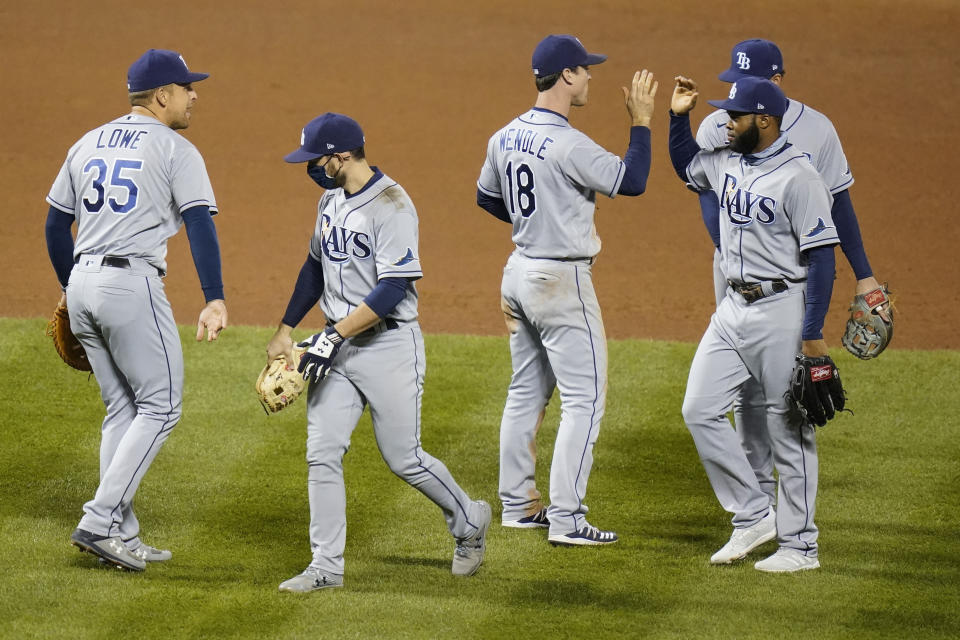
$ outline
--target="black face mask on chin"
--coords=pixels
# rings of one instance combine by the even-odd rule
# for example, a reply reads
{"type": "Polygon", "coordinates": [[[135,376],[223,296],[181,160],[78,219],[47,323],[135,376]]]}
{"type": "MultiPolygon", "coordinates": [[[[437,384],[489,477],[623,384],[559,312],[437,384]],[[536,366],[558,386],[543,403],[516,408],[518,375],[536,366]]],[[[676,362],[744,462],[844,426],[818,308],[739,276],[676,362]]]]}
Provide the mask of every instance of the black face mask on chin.
{"type": "Polygon", "coordinates": [[[335,177],[331,177],[326,174],[325,167],[323,167],[318,164],[319,160],[313,160],[307,163],[307,172],[310,178],[322,188],[328,190],[337,188],[336,179],[335,177]]]}

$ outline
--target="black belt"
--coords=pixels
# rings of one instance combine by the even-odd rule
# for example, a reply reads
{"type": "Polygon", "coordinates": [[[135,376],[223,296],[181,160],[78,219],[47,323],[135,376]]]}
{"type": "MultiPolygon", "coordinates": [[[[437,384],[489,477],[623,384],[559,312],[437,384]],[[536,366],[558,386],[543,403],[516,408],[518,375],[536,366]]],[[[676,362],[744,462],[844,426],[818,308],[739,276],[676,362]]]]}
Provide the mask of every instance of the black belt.
{"type": "Polygon", "coordinates": [[[763,290],[763,283],[739,283],[727,280],[732,289],[741,295],[748,304],[750,304],[766,296],[785,291],[788,287],[787,283],[781,279],[769,281],[771,292],[768,293],[763,290]]]}
{"type": "MultiPolygon", "coordinates": [[[[379,322],[368,329],[354,336],[360,338],[368,338],[383,332],[386,331],[398,329],[400,326],[396,320],[388,318],[379,322]]],[[[332,326],[332,324],[328,324],[328,326],[332,326]]]]}
{"type": "MultiPolygon", "coordinates": [[[[129,258],[118,256],[104,256],[101,262],[102,265],[117,268],[130,268],[131,264],[129,258]]],[[[157,268],[158,275],[164,276],[165,272],[157,268]]],[[[75,263],[79,263],[79,257],[76,257],[75,263]]]]}

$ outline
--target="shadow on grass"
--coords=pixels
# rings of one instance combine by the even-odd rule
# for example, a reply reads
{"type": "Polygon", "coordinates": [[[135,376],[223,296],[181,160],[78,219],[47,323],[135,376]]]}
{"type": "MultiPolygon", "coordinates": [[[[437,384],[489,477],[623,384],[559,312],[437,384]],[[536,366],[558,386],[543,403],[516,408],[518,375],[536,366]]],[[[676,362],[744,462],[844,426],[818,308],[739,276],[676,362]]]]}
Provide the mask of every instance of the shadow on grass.
{"type": "Polygon", "coordinates": [[[421,566],[431,568],[439,568],[448,569],[451,565],[451,561],[437,558],[399,556],[389,555],[387,556],[378,556],[378,559],[387,564],[403,566],[421,566]]]}

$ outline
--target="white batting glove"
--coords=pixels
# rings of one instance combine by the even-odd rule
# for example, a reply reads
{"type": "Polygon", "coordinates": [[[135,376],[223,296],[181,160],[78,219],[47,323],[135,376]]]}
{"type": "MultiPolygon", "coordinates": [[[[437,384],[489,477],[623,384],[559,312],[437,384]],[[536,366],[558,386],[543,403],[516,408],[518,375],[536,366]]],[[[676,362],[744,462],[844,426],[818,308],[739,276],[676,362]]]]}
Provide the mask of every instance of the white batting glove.
{"type": "Polygon", "coordinates": [[[327,328],[324,332],[315,334],[305,341],[298,343],[297,347],[304,347],[308,350],[301,356],[297,370],[302,374],[304,381],[313,378],[314,383],[318,383],[327,375],[343,341],[343,337],[332,326],[327,328]]]}

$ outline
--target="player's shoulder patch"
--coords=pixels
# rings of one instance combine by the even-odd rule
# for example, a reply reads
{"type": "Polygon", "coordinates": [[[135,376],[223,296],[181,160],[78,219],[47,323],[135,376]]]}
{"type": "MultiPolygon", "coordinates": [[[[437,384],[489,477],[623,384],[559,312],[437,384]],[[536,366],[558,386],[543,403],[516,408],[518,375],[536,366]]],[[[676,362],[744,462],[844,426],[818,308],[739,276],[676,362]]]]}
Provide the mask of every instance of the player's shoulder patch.
{"type": "Polygon", "coordinates": [[[407,247],[405,254],[393,263],[392,262],[392,266],[403,266],[412,262],[418,260],[418,258],[413,252],[412,248],[407,247]]]}
{"type": "Polygon", "coordinates": [[[826,225],[822,217],[818,217],[816,224],[809,229],[803,236],[805,238],[813,238],[821,234],[830,229],[834,229],[835,227],[831,225],[826,225]]]}

